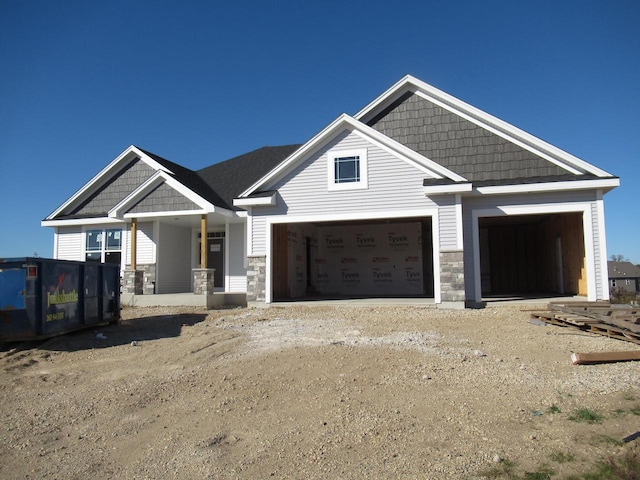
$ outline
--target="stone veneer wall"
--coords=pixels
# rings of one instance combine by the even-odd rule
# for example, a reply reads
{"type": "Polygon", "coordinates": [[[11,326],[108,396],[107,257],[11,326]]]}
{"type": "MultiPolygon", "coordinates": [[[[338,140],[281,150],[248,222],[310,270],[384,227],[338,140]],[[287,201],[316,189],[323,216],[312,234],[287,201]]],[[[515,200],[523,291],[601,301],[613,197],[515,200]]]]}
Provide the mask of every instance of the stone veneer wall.
{"type": "Polygon", "coordinates": [[[210,269],[206,268],[204,269],[198,268],[192,270],[193,274],[194,291],[193,293],[197,295],[214,294],[214,285],[215,269],[210,269]]]}
{"type": "Polygon", "coordinates": [[[122,287],[122,293],[128,294],[139,295],[143,293],[143,272],[139,270],[124,270],[123,274],[122,287]]]}
{"type": "Polygon", "coordinates": [[[249,256],[247,259],[247,302],[266,302],[266,256],[249,256]]]}
{"type": "MultiPolygon", "coordinates": [[[[156,271],[156,264],[138,264],[136,272],[143,272],[140,274],[142,280],[137,280],[142,282],[142,284],[137,292],[124,292],[127,293],[132,293],[139,294],[150,295],[155,293],[156,271]]],[[[131,265],[125,265],[125,286],[126,284],[126,276],[127,272],[134,272],[131,270],[131,265]]]]}
{"type": "Polygon", "coordinates": [[[441,251],[439,255],[440,261],[440,277],[441,299],[442,303],[461,302],[465,301],[464,265],[463,256],[463,250],[457,251],[441,251]]]}

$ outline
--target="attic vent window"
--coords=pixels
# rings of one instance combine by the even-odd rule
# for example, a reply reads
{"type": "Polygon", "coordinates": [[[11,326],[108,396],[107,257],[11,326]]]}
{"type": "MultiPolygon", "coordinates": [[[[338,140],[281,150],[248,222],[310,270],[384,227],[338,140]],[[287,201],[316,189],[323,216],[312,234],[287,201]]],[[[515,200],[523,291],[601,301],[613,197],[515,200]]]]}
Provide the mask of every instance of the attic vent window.
{"type": "Polygon", "coordinates": [[[356,149],[358,150],[340,151],[333,151],[328,153],[327,171],[328,173],[328,189],[333,190],[368,189],[367,178],[367,149],[356,149]]]}
{"type": "Polygon", "coordinates": [[[334,166],[335,168],[334,173],[335,183],[360,182],[360,156],[349,156],[347,157],[338,157],[334,159],[334,166]]]}

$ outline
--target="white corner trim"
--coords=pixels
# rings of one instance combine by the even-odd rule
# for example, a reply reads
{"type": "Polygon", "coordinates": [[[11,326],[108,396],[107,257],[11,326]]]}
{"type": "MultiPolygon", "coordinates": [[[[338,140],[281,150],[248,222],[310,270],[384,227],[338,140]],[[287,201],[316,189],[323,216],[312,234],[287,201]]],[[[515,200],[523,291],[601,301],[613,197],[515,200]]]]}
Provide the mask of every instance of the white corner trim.
{"type": "Polygon", "coordinates": [[[473,188],[471,183],[455,183],[457,184],[439,185],[427,186],[423,186],[423,191],[426,196],[434,195],[449,194],[455,194],[472,192],[473,188]]]}
{"type": "MultiPolygon", "coordinates": [[[[437,208],[433,210],[432,219],[432,223],[433,267],[434,295],[434,303],[438,304],[442,303],[442,298],[440,272],[441,267],[440,262],[440,234],[439,211],[437,208]]],[[[424,271],[423,276],[424,278],[424,271]]]]}
{"type": "Polygon", "coordinates": [[[542,183],[521,184],[497,186],[476,187],[475,189],[478,193],[486,195],[492,195],[518,193],[549,192],[556,191],[584,190],[589,189],[610,189],[618,187],[620,183],[618,178],[611,178],[609,179],[577,180],[571,181],[548,182],[542,183]]]}
{"type": "Polygon", "coordinates": [[[598,232],[600,244],[600,263],[602,287],[603,296],[602,300],[609,300],[610,296],[609,287],[609,282],[607,260],[607,247],[605,223],[605,216],[603,196],[603,192],[600,190],[597,191],[596,203],[597,215],[599,230],[598,232]]]}
{"type": "Polygon", "coordinates": [[[269,196],[259,197],[255,197],[237,198],[233,199],[233,205],[241,207],[254,206],[272,206],[276,205],[276,192],[269,196]]]}

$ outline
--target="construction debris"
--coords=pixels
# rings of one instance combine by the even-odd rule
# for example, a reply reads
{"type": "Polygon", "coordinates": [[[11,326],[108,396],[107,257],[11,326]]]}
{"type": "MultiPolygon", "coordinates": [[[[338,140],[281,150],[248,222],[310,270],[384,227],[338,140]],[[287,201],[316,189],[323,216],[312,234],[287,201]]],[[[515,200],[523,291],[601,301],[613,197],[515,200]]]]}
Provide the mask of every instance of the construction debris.
{"type": "Polygon", "coordinates": [[[573,364],[579,365],[588,364],[606,363],[627,361],[640,360],[640,350],[636,351],[614,352],[583,353],[573,353],[571,357],[573,364]]]}
{"type": "Polygon", "coordinates": [[[609,337],[640,344],[640,308],[624,305],[611,304],[607,302],[552,302],[547,305],[547,311],[531,312],[531,319],[559,326],[575,328],[609,337]]]}

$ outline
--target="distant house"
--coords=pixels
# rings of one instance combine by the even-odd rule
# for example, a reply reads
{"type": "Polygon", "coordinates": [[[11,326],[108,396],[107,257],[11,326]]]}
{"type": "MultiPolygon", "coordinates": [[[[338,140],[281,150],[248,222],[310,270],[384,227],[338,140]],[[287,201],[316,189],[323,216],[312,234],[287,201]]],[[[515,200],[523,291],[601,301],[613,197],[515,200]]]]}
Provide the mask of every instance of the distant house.
{"type": "Polygon", "coordinates": [[[620,289],[630,293],[640,293],[640,268],[630,262],[622,261],[608,261],[608,268],[609,284],[610,288],[620,289]]]}
{"type": "Polygon", "coordinates": [[[432,298],[435,304],[452,306],[477,305],[488,295],[579,294],[591,300],[608,299],[603,194],[619,185],[618,178],[411,76],[407,75],[354,116],[343,114],[303,145],[267,147],[194,171],[132,145],[41,223],[55,228],[54,257],[119,263],[123,271],[125,293],[135,296],[178,292],[243,294],[250,304],[304,298],[406,296],[432,298]]]}

